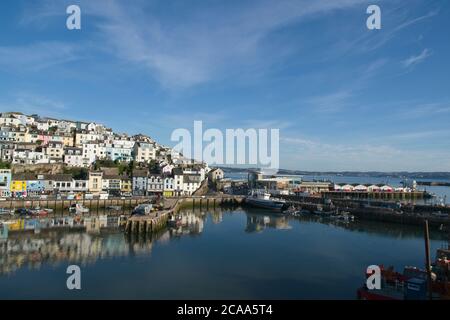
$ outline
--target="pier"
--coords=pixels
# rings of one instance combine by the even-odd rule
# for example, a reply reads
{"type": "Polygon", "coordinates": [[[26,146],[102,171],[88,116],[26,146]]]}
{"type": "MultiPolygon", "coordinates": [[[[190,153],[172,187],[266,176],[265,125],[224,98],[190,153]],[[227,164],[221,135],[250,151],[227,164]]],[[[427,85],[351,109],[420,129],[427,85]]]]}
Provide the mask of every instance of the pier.
{"type": "Polygon", "coordinates": [[[215,195],[211,196],[194,196],[190,197],[168,198],[164,198],[164,210],[156,211],[144,216],[133,216],[128,218],[125,224],[125,233],[130,234],[136,234],[143,235],[158,231],[166,227],[169,219],[172,215],[178,213],[180,210],[188,208],[212,209],[218,207],[226,207],[228,206],[233,207],[242,204],[244,200],[244,196],[222,195],[215,195]]]}
{"type": "Polygon", "coordinates": [[[450,215],[450,207],[445,207],[425,205],[402,205],[400,208],[396,207],[396,202],[378,201],[371,201],[369,206],[367,201],[360,200],[340,199],[334,199],[327,203],[326,199],[317,197],[283,196],[288,204],[308,210],[312,212],[318,209],[318,207],[322,207],[324,211],[334,211],[332,210],[346,211],[353,215],[359,219],[364,220],[422,226],[425,220],[428,220],[430,227],[450,229],[450,217],[439,217],[432,214],[439,211],[450,215]]]}

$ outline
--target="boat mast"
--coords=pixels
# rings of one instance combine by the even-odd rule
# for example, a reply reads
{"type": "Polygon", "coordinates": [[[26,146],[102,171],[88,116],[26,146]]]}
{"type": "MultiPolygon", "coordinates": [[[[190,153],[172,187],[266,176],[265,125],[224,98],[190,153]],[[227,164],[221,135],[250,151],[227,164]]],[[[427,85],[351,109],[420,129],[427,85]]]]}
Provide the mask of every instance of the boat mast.
{"type": "Polygon", "coordinates": [[[432,284],[431,269],[430,250],[429,237],[429,233],[428,220],[425,220],[424,227],[425,246],[426,268],[427,275],[428,281],[428,290],[429,300],[432,300],[432,284]]]}

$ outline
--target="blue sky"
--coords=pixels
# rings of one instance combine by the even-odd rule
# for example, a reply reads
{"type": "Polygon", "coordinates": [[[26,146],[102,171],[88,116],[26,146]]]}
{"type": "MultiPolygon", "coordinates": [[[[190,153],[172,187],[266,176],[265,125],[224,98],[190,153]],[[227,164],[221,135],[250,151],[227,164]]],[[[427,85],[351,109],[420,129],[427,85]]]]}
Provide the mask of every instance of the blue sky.
{"type": "Polygon", "coordinates": [[[56,1],[30,1],[4,0],[0,4],[0,111],[14,110],[41,115],[102,122],[118,131],[130,133],[145,133],[170,146],[170,132],[179,127],[192,128],[194,120],[202,120],[206,128],[280,128],[280,161],[283,168],[306,170],[450,171],[450,44],[448,35],[450,28],[450,2],[443,0],[376,1],[356,0],[200,1],[182,0],[160,1],[124,0],[56,1]],[[66,27],[66,6],[78,4],[82,11],[82,31],[69,31],[66,27]],[[382,29],[369,31],[366,26],[366,8],[371,4],[380,5],[382,13],[382,29]]]}

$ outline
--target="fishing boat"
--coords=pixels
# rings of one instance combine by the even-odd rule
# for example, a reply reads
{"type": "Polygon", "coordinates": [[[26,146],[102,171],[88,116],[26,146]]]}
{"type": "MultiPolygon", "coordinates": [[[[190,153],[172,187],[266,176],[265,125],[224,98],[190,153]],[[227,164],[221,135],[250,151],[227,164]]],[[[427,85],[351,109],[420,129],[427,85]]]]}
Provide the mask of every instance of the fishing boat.
{"type": "Polygon", "coordinates": [[[80,214],[89,213],[89,209],[85,207],[81,204],[73,204],[69,207],[69,211],[70,213],[80,215],[80,214]]]}
{"type": "Polygon", "coordinates": [[[271,193],[263,192],[259,192],[253,191],[250,195],[246,197],[245,202],[247,204],[251,206],[260,208],[273,210],[276,211],[282,211],[288,208],[287,204],[284,200],[280,199],[273,199],[270,194],[271,193]]]}
{"type": "Polygon", "coordinates": [[[322,216],[332,216],[334,212],[335,211],[325,211],[322,206],[318,205],[316,210],[314,210],[314,214],[322,216]]]}
{"type": "Polygon", "coordinates": [[[50,209],[37,207],[36,208],[31,210],[33,216],[45,217],[49,215],[49,214],[53,212],[53,209],[50,209]]]}

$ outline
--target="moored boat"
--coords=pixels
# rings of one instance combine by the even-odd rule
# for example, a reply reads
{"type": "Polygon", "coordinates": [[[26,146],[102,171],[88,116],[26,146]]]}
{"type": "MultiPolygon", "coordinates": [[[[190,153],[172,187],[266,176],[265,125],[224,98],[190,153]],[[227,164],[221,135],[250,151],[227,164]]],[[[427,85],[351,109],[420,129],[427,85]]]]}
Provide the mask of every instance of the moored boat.
{"type": "Polygon", "coordinates": [[[14,210],[10,209],[0,208],[0,215],[12,215],[14,214],[14,210]]]}
{"type": "Polygon", "coordinates": [[[450,248],[448,249],[438,249],[435,262],[431,266],[431,287],[428,283],[428,275],[426,270],[408,266],[404,268],[403,273],[396,272],[392,267],[385,269],[380,265],[381,275],[381,289],[369,289],[366,284],[357,290],[357,298],[363,300],[423,300],[431,298],[434,300],[450,300],[450,248]],[[431,288],[431,296],[428,289],[431,288]]]}
{"type": "Polygon", "coordinates": [[[287,203],[284,200],[280,199],[273,199],[270,194],[271,193],[261,192],[257,192],[253,191],[250,195],[246,197],[245,202],[247,204],[251,206],[266,209],[277,211],[282,211],[287,209],[288,207],[287,203]]]}
{"type": "Polygon", "coordinates": [[[80,215],[80,214],[89,213],[89,209],[85,207],[81,204],[80,204],[76,203],[78,204],[73,204],[69,207],[69,211],[70,213],[80,215]]]}
{"type": "Polygon", "coordinates": [[[134,208],[131,214],[132,216],[135,215],[146,215],[150,214],[153,207],[153,204],[149,203],[142,203],[144,204],[140,204],[134,208]]]}

